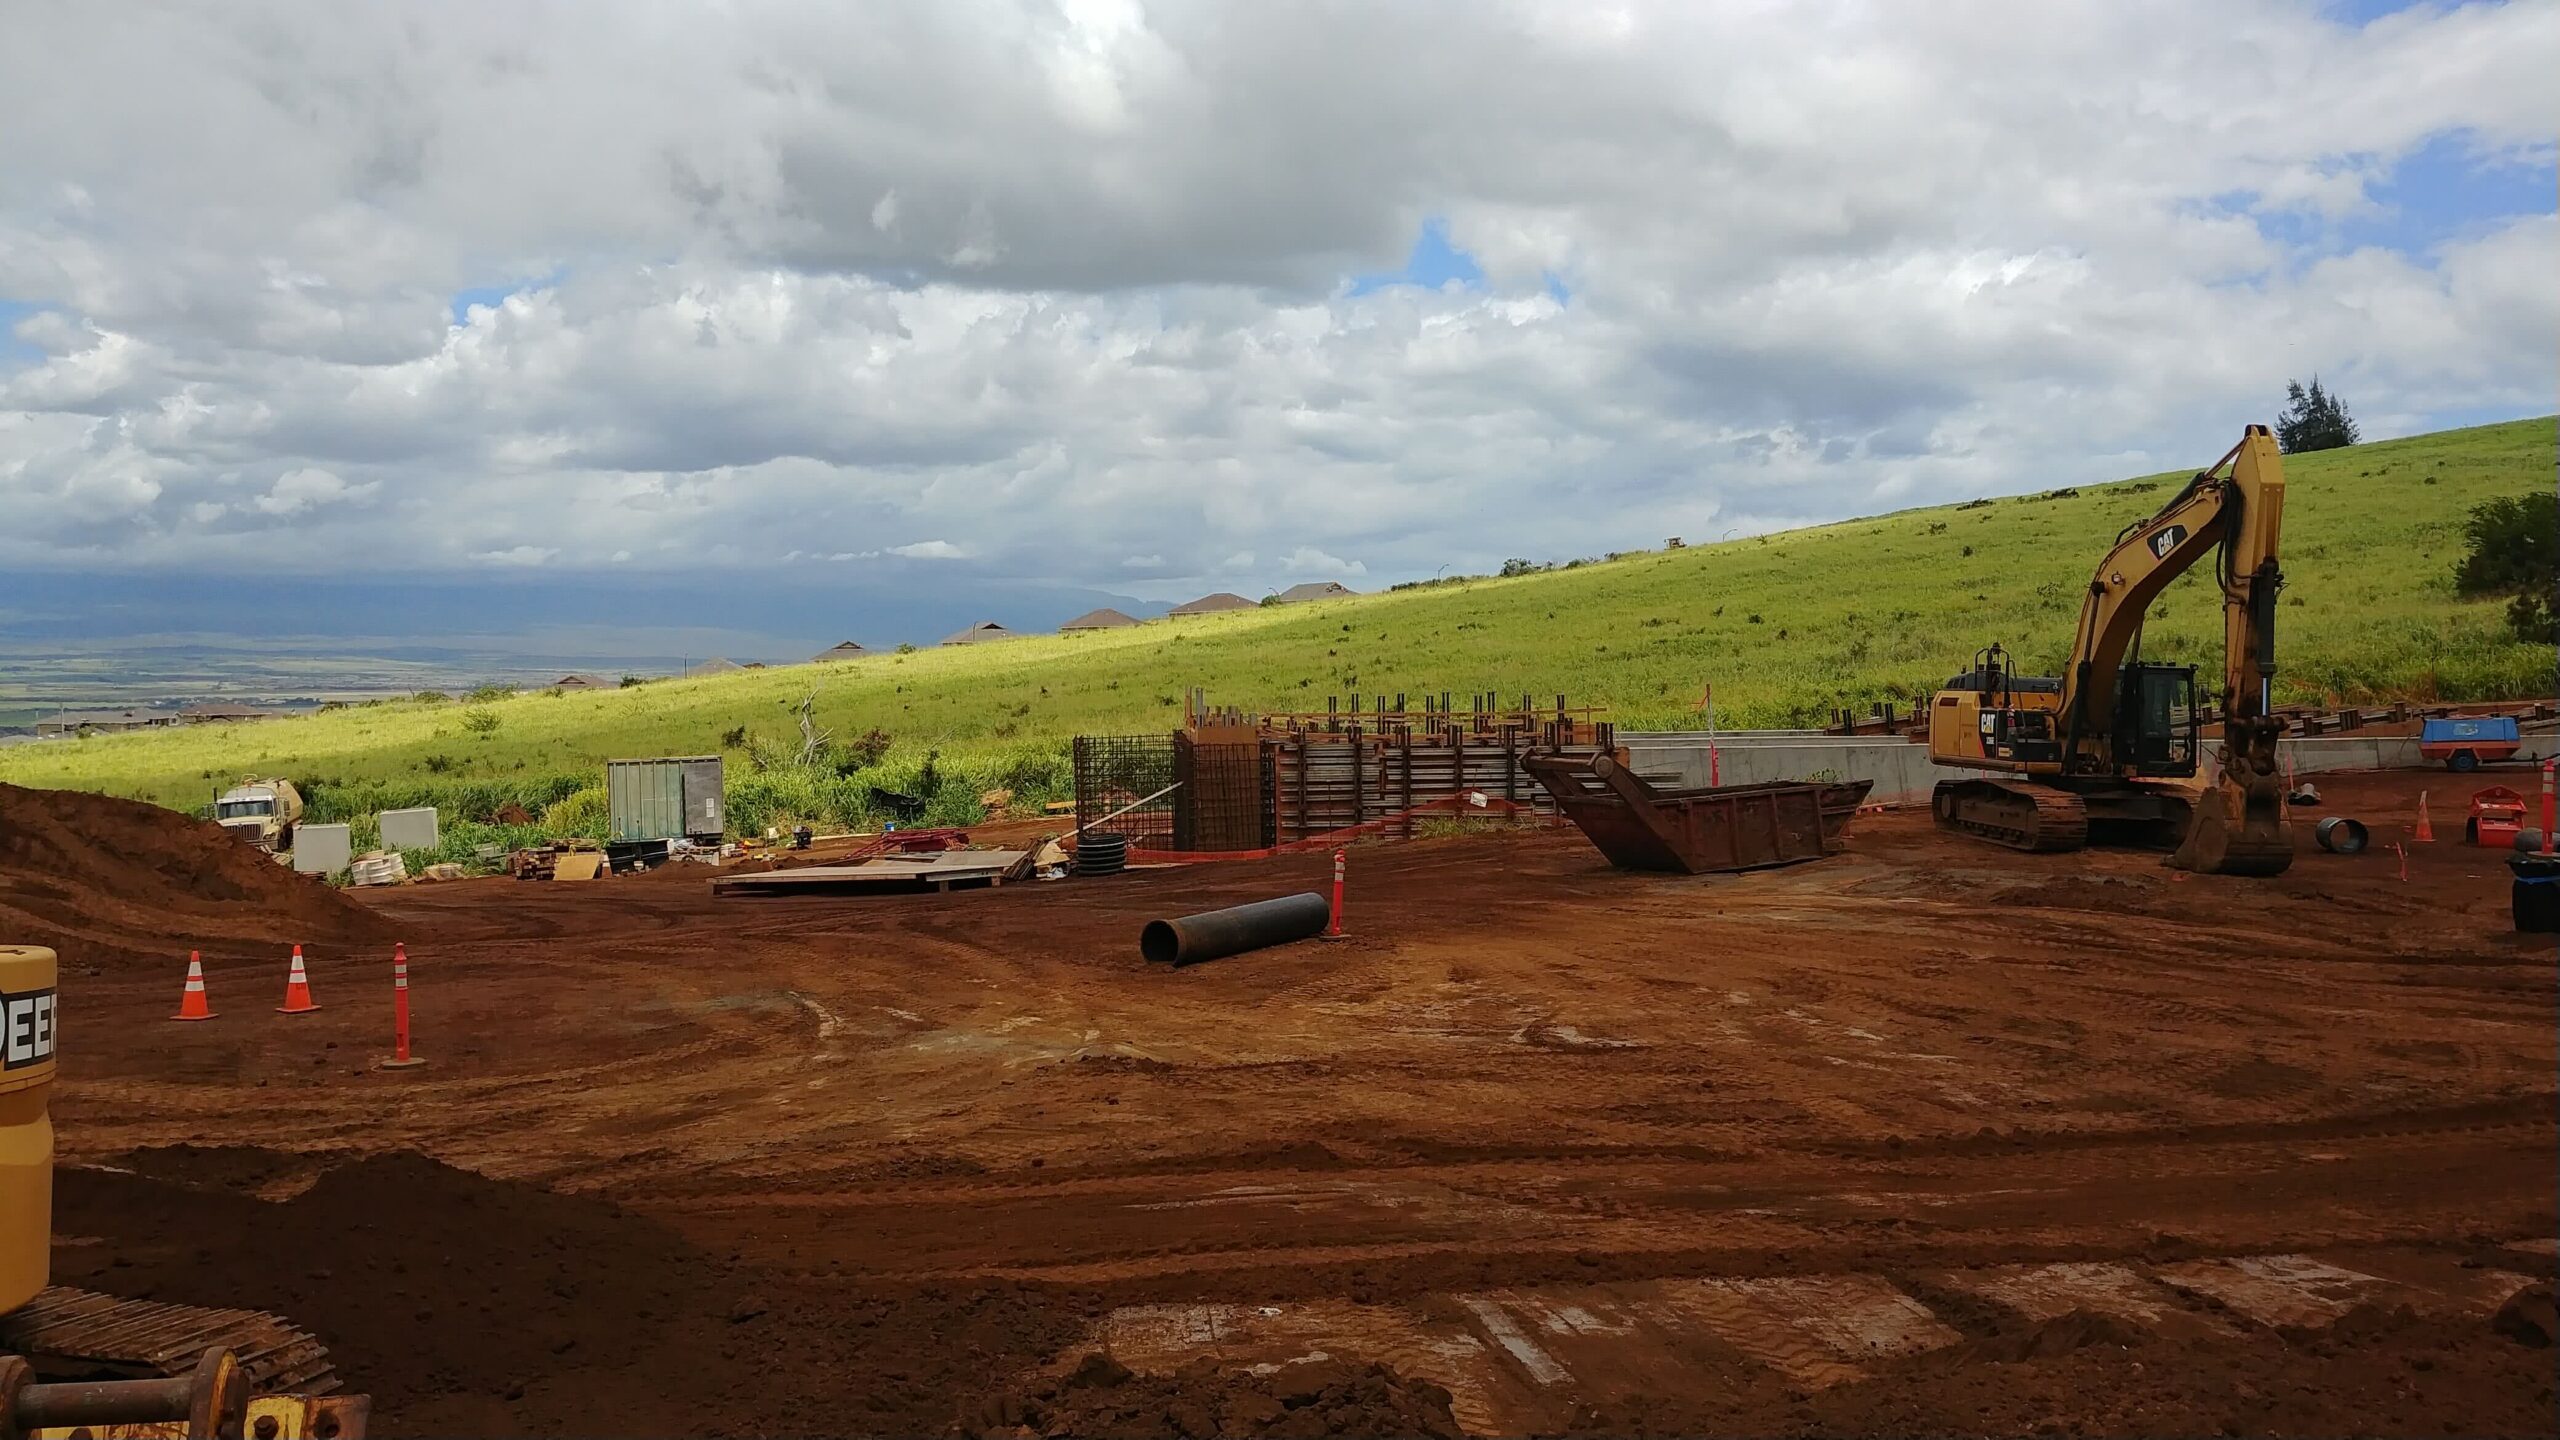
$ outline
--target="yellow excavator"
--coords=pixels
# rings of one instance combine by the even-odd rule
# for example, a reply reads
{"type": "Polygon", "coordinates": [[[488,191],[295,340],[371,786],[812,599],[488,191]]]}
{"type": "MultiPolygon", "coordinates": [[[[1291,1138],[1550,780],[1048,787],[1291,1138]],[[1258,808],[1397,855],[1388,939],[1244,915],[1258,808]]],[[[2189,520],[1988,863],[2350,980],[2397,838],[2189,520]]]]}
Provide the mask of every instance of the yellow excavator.
{"type": "Polygon", "coordinates": [[[125,1299],[49,1285],[54,1141],[48,1102],[55,1071],[57,959],[47,948],[0,944],[0,1440],[28,1437],[198,1437],[213,1440],[362,1440],[370,1416],[367,1396],[336,1394],[335,1372],[317,1339],[270,1314],[125,1299]]]}
{"type": "Polygon", "coordinates": [[[1981,773],[1936,785],[1932,808],[1940,826],[2025,851],[2069,851],[2095,840],[2175,848],[2169,864],[2196,872],[2266,876],[2284,872],[2294,855],[2276,758],[2282,723],[2269,715],[2284,485],[2279,448],[2265,426],[2248,425],[2239,444],[2147,519],[2126,527],[2089,581],[2071,651],[2058,678],[2018,676],[2003,646],[1991,645],[1932,699],[1928,731],[1932,761],[1981,773]],[[2199,778],[2202,741],[2193,667],[2140,659],[2143,617],[2164,587],[2207,556],[2215,557],[2226,619],[2220,755],[2210,778],[2199,778]]]}

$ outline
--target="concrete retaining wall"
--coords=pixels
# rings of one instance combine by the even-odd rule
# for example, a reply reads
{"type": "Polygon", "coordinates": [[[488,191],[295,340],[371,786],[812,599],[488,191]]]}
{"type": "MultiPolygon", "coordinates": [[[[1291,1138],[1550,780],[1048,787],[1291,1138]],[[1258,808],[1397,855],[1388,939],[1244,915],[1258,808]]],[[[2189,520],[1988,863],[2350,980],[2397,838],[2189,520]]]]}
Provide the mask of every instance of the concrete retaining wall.
{"type": "MultiPolygon", "coordinates": [[[[1888,737],[1841,737],[1801,731],[1739,731],[1717,735],[1718,777],[1724,785],[1827,778],[1873,780],[1871,803],[1914,803],[1926,800],[1937,781],[1967,772],[1930,763],[1925,744],[1888,737]]],[[[2281,742],[2283,753],[2299,774],[2327,771],[2422,767],[2415,737],[2290,737],[2281,742]]],[[[1631,767],[1640,775],[1674,777],[1681,786],[1703,786],[1709,783],[1709,744],[1704,732],[1621,732],[1616,737],[1627,750],[1631,767]]],[[[2526,732],[2520,756],[2538,760],[2560,753],[2553,732],[2526,732]]],[[[2481,772],[2521,773],[2523,767],[2510,765],[2481,772]]],[[[2208,766],[2219,747],[2208,740],[2208,766]]]]}

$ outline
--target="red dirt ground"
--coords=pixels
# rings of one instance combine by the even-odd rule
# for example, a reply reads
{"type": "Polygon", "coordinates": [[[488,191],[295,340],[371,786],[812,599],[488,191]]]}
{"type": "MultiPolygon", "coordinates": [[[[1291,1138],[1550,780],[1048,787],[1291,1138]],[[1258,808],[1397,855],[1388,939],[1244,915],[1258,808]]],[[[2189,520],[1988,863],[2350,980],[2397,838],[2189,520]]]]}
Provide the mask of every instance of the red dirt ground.
{"type": "Polygon", "coordinates": [[[314,944],[317,1015],[276,1016],[281,950],[212,964],[213,1024],[169,1025],[184,960],[66,983],[57,1121],[66,1158],[123,1168],[66,1172],[56,1219],[58,1278],[100,1290],[278,1309],[320,1332],[386,1433],[1195,1432],[1328,1433],[1331,1399],[1228,1416],[1309,1356],[1377,1381],[1354,1430],[1445,1389],[1457,1424],[1507,1433],[2549,1434],[2554,1360],[2511,1299],[2555,1265],[2555,946],[2509,932],[2499,857],[2451,843],[2389,851],[2425,786],[2439,837],[2459,838],[2461,787],[2441,775],[2321,776],[2326,812],[2362,817],[2386,848],[2353,859],[2306,851],[2278,880],[2183,876],[2138,853],[2020,856],[1937,835],[1918,814],[1861,817],[1843,857],[1782,870],[1704,879],[1616,874],[1573,833],[1451,838],[1353,850],[1350,937],[1168,972],[1136,957],[1143,919],[1319,886],[1330,860],[1312,855],[935,896],[713,900],[697,867],[585,885],[479,881],[361,893],[412,955],[422,1070],[372,1070],[389,1041],[387,944],[314,944]],[[1091,1398],[1064,1379],[1096,1350],[1138,1374],[1091,1398]]]}

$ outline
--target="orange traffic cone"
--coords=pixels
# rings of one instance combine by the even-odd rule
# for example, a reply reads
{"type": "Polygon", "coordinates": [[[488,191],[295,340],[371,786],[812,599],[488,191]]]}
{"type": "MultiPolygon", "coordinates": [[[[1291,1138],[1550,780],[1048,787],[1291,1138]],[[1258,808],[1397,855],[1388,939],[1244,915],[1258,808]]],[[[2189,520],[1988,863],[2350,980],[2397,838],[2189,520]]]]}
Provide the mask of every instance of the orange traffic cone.
{"type": "Polygon", "coordinates": [[[2414,843],[2433,843],[2435,839],[2430,822],[2427,800],[2427,792],[2422,791],[2419,801],[2416,825],[2412,838],[2414,843]]]}
{"type": "Polygon", "coordinates": [[[198,952],[191,951],[189,965],[183,991],[180,1011],[171,1018],[178,1021],[201,1021],[215,1018],[209,1007],[209,1001],[198,952]]]}
{"type": "Polygon", "coordinates": [[[312,998],[302,948],[298,943],[294,945],[284,1005],[277,1007],[278,1013],[295,1014],[312,1012],[320,1008],[312,998]]]}

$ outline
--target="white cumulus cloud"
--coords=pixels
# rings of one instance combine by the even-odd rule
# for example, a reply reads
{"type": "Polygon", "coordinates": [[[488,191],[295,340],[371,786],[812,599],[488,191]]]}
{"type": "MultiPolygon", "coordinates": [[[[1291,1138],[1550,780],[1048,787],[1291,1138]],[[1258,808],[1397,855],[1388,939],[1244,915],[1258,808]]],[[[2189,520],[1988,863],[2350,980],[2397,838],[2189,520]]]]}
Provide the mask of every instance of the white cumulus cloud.
{"type": "Polygon", "coordinates": [[[0,64],[0,565],[256,571],[284,531],[311,567],[737,569],[918,560],[1172,599],[1306,578],[1423,576],[2204,463],[2317,370],[2376,436],[2548,408],[2560,375],[2560,223],[2548,202],[2560,4],[2423,4],[2358,27],[2318,0],[1786,5],[1430,0],[1395,5],[607,3],[517,7],[257,0],[121,19],[115,6],[15,5],[0,64]],[[1469,258],[1390,284],[1426,231],[1469,258]]]}
{"type": "Polygon", "coordinates": [[[352,485],[330,471],[312,467],[290,470],[278,477],[266,491],[252,502],[256,510],[269,515],[292,516],[326,505],[370,495],[378,488],[379,482],[366,482],[352,485]]]}

